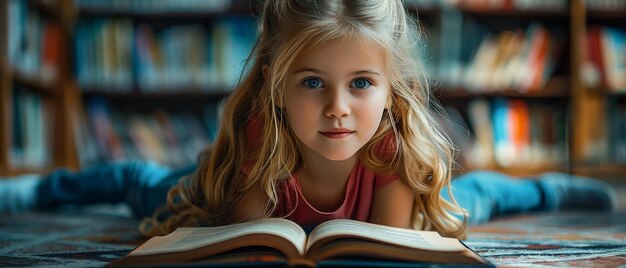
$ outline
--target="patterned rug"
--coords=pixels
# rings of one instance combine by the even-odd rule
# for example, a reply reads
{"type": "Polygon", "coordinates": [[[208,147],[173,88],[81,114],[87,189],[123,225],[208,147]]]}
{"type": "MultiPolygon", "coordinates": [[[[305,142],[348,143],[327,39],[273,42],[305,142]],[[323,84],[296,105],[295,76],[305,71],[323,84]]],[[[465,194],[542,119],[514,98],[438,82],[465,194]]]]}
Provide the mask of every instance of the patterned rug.
{"type": "Polygon", "coordinates": [[[539,214],[511,217],[471,228],[466,244],[482,256],[498,266],[507,267],[539,266],[552,267],[626,267],[626,212],[611,214],[580,212],[539,214]]]}
{"type": "MultiPolygon", "coordinates": [[[[577,266],[626,267],[626,212],[612,214],[576,213],[542,214],[512,217],[494,221],[488,224],[471,228],[469,238],[465,243],[497,266],[507,267],[536,266],[577,266]]],[[[96,209],[74,208],[51,212],[41,212],[18,215],[2,215],[0,219],[0,267],[35,266],[58,267],[102,267],[113,260],[126,254],[136,246],[145,241],[137,232],[137,222],[131,219],[128,212],[124,207],[112,206],[104,206],[96,209]]]]}
{"type": "Polygon", "coordinates": [[[103,206],[95,208],[67,208],[63,210],[52,212],[41,212],[8,216],[4,215],[0,220],[0,267],[36,266],[57,267],[101,267],[118,258],[125,255],[138,245],[146,241],[137,230],[138,222],[132,219],[124,207],[117,206],[109,208],[103,206]]]}

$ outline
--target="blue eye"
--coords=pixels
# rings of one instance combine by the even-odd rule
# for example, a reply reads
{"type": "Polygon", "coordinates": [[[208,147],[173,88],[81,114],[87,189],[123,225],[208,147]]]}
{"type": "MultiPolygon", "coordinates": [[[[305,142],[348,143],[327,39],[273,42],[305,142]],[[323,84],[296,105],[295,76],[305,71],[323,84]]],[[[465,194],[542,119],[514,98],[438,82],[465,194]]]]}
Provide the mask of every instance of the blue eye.
{"type": "Polygon", "coordinates": [[[358,78],[354,80],[353,80],[350,86],[356,88],[361,89],[365,89],[371,86],[372,85],[370,81],[364,78],[358,78]]]}
{"type": "Polygon", "coordinates": [[[309,78],[305,80],[304,81],[303,83],[306,87],[311,88],[319,88],[323,87],[323,85],[322,81],[318,78],[309,78]]]}

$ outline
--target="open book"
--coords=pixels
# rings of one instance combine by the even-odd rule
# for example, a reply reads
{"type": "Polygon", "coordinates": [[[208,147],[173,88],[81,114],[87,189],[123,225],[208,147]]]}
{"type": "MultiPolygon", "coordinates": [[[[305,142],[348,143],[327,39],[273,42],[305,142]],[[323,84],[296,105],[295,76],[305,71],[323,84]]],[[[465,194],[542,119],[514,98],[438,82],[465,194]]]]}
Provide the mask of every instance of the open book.
{"type": "Polygon", "coordinates": [[[261,261],[276,262],[313,267],[324,261],[335,260],[357,260],[405,262],[410,263],[419,262],[441,264],[473,264],[490,266],[490,264],[464,245],[457,239],[441,237],[437,232],[403,229],[351,220],[341,219],[324,222],[311,231],[308,236],[300,226],[290,220],[275,218],[216,227],[189,227],[179,228],[167,236],[155,236],[122,258],[113,262],[111,266],[157,265],[194,263],[215,264],[226,264],[261,261]]]}

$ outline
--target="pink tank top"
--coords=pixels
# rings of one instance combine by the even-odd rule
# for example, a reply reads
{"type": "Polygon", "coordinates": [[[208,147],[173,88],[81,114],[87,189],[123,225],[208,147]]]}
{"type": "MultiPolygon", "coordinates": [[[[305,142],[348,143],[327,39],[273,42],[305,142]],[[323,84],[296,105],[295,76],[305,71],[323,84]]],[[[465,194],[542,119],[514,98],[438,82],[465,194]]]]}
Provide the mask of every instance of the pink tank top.
{"type": "MultiPolygon", "coordinates": [[[[375,191],[381,187],[399,178],[398,174],[390,174],[388,175],[378,174],[369,169],[358,160],[351,173],[348,180],[343,202],[337,210],[328,212],[319,210],[312,206],[306,199],[302,193],[300,184],[297,175],[287,179],[279,186],[280,197],[275,216],[280,217],[287,216],[285,217],[303,226],[315,225],[328,220],[335,219],[352,219],[368,222],[375,191]]],[[[246,145],[252,148],[258,147],[259,136],[262,135],[262,128],[259,122],[253,118],[249,118],[246,134],[247,138],[246,145]]],[[[393,135],[390,134],[385,137],[381,143],[377,145],[377,151],[384,157],[389,156],[395,149],[395,140],[393,135]]],[[[249,167],[244,166],[242,170],[247,176],[249,173],[249,167]]]]}
{"type": "Polygon", "coordinates": [[[348,180],[343,202],[335,211],[321,211],[312,206],[306,199],[302,192],[297,175],[285,181],[280,186],[281,193],[282,195],[276,211],[276,216],[287,216],[286,218],[304,226],[315,225],[328,220],[345,218],[363,221],[369,221],[369,216],[373,201],[375,191],[381,187],[393,181],[398,179],[398,175],[383,175],[377,174],[367,168],[359,161],[353,169],[348,180]]]}

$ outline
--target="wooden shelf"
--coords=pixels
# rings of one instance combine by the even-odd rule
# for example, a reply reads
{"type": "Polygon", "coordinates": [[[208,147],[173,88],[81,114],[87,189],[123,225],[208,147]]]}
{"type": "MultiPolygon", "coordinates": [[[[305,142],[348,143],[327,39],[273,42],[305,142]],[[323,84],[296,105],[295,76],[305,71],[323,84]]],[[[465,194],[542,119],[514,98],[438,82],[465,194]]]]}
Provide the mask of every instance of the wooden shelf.
{"type": "Polygon", "coordinates": [[[626,96],[626,90],[622,89],[620,90],[616,90],[607,88],[604,88],[600,89],[603,93],[610,96],[614,96],[621,97],[626,96]]]}
{"type": "Polygon", "coordinates": [[[594,11],[589,11],[586,16],[590,19],[602,19],[621,20],[623,23],[626,17],[626,10],[598,10],[594,11]]]}
{"type": "Polygon", "coordinates": [[[626,164],[622,165],[614,164],[600,164],[596,165],[586,164],[584,165],[577,165],[573,167],[572,172],[574,174],[586,176],[603,179],[619,179],[624,180],[626,177],[626,164]]]}
{"type": "Polygon", "coordinates": [[[553,165],[531,166],[515,166],[507,167],[491,166],[478,168],[474,168],[470,167],[459,170],[462,173],[466,173],[471,171],[482,170],[489,170],[501,172],[516,177],[532,177],[548,172],[558,172],[567,173],[570,171],[565,164],[558,165],[557,163],[553,165]]]}
{"type": "Polygon", "coordinates": [[[22,86],[28,89],[37,91],[44,94],[54,96],[59,94],[58,86],[58,82],[56,80],[48,81],[42,81],[38,79],[13,70],[14,71],[8,71],[14,83],[19,86],[22,86]]]}
{"type": "Polygon", "coordinates": [[[33,7],[46,17],[51,20],[59,23],[65,31],[70,32],[72,31],[73,27],[76,10],[75,10],[73,5],[69,5],[68,2],[72,0],[57,0],[53,1],[37,0],[29,0],[29,6],[33,7]]]}
{"type": "Polygon", "coordinates": [[[626,90],[616,90],[610,89],[607,87],[602,86],[600,87],[587,87],[586,89],[590,91],[598,92],[604,95],[610,96],[621,97],[626,97],[626,90]]]}
{"type": "Polygon", "coordinates": [[[545,88],[537,91],[523,92],[513,89],[506,89],[490,91],[471,91],[464,88],[446,88],[444,85],[443,89],[436,91],[435,95],[441,98],[471,98],[486,97],[486,98],[497,97],[532,98],[570,98],[569,87],[570,89],[569,79],[565,77],[558,77],[550,80],[547,84],[545,88]]]}
{"type": "Polygon", "coordinates": [[[58,5],[53,5],[46,3],[48,1],[38,0],[29,0],[29,4],[33,7],[40,11],[43,14],[54,19],[62,21],[63,16],[61,10],[59,6],[60,1],[53,1],[58,5]]]}
{"type": "Polygon", "coordinates": [[[55,169],[52,167],[43,167],[41,168],[12,168],[7,171],[3,172],[0,172],[0,176],[9,176],[7,177],[29,174],[47,174],[53,171],[55,169]]]}

